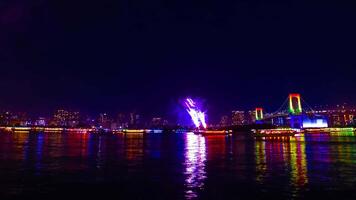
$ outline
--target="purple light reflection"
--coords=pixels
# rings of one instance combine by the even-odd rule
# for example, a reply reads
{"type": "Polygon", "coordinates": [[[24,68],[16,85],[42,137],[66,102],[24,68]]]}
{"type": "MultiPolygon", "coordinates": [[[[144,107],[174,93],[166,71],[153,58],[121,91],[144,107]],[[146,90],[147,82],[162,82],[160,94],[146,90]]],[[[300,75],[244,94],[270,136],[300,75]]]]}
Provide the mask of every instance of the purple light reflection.
{"type": "Polygon", "coordinates": [[[206,156],[207,152],[206,151],[206,147],[205,138],[199,135],[195,134],[191,132],[186,134],[185,160],[184,164],[185,166],[185,173],[184,171],[185,179],[185,184],[186,188],[185,195],[186,199],[193,199],[198,198],[199,191],[203,190],[204,186],[204,182],[207,177],[205,168],[206,156]]]}

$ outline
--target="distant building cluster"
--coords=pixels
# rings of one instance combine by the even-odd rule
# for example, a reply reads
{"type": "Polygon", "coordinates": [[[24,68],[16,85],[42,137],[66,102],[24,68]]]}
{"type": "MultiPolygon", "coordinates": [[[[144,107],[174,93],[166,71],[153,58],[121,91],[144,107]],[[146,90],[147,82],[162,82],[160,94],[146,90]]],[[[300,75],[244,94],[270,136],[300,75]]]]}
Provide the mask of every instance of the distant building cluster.
{"type": "Polygon", "coordinates": [[[20,113],[14,113],[9,111],[5,111],[0,113],[0,124],[4,126],[26,126],[31,125],[32,121],[29,118],[26,113],[18,112],[20,113]]]}
{"type": "Polygon", "coordinates": [[[54,113],[53,118],[50,122],[50,126],[65,127],[76,127],[79,125],[80,119],[80,114],[79,112],[75,112],[64,110],[58,110],[54,113]]]}
{"type": "Polygon", "coordinates": [[[168,120],[163,118],[159,116],[144,120],[140,114],[135,112],[125,113],[119,113],[115,116],[110,115],[107,113],[101,113],[96,117],[83,116],[77,111],[72,111],[63,109],[59,109],[54,112],[52,116],[48,117],[31,117],[24,113],[15,113],[7,111],[3,112],[0,112],[0,126],[16,126],[23,127],[27,126],[50,127],[63,127],[67,128],[88,127],[93,127],[105,129],[114,129],[137,128],[149,127],[156,128],[163,128],[169,125],[168,120]]]}
{"type": "MultiPolygon", "coordinates": [[[[6,111],[0,112],[0,126],[24,127],[28,126],[45,127],[52,127],[75,128],[81,127],[117,130],[118,129],[159,128],[171,127],[173,126],[180,127],[177,124],[168,122],[168,120],[160,116],[149,118],[143,118],[141,114],[136,112],[120,113],[114,115],[106,113],[101,113],[94,117],[83,115],[80,112],[63,109],[58,109],[49,117],[39,116],[41,117],[32,117],[23,112],[14,112],[6,111]]],[[[213,128],[238,127],[243,126],[248,126],[256,124],[271,124],[277,126],[290,126],[295,123],[299,127],[309,127],[318,126],[339,127],[356,126],[356,109],[348,107],[347,105],[338,105],[333,107],[324,106],[319,106],[304,112],[299,118],[298,114],[294,117],[283,112],[269,113],[264,113],[263,108],[257,108],[249,111],[233,110],[230,114],[221,116],[220,120],[216,123],[210,123],[208,127],[213,128]]]]}
{"type": "Polygon", "coordinates": [[[344,104],[345,105],[337,105],[337,106],[333,108],[327,107],[320,107],[322,106],[317,107],[312,111],[311,111],[307,113],[323,116],[327,119],[329,126],[336,127],[351,126],[356,125],[356,110],[355,108],[351,108],[344,104]]]}
{"type": "MultiPolygon", "coordinates": [[[[324,108],[318,107],[305,113],[304,120],[307,123],[315,123],[321,125],[326,125],[330,127],[335,127],[356,126],[356,109],[347,107],[346,105],[339,105],[333,108],[324,108]]],[[[231,115],[225,115],[221,116],[220,122],[211,126],[216,127],[244,126],[257,124],[261,119],[261,113],[256,115],[256,110],[246,111],[237,111],[235,110],[231,112],[231,115]]],[[[264,119],[269,119],[260,123],[269,124],[280,126],[283,126],[291,123],[291,119],[289,116],[285,116],[284,113],[279,116],[278,117],[279,113],[264,113],[264,119]]],[[[304,123],[302,118],[300,123],[304,123]]]]}
{"type": "Polygon", "coordinates": [[[218,127],[239,126],[242,126],[255,124],[256,119],[256,115],[254,110],[248,111],[235,110],[231,112],[231,115],[223,115],[221,118],[219,123],[211,126],[218,127]]]}

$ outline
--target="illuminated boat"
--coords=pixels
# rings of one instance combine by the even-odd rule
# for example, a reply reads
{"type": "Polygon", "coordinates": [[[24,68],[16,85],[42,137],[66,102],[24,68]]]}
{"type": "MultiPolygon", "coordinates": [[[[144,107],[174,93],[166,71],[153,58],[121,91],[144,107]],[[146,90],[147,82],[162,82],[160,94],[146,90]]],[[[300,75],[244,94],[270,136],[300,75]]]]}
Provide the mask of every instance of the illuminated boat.
{"type": "Polygon", "coordinates": [[[66,132],[75,133],[90,133],[95,131],[95,129],[89,128],[66,128],[65,130],[66,132]]]}
{"type": "Polygon", "coordinates": [[[198,130],[193,133],[197,134],[205,135],[228,135],[229,133],[229,131],[225,130],[198,130]]]}
{"type": "Polygon", "coordinates": [[[276,136],[293,136],[297,134],[299,134],[303,132],[301,129],[289,128],[277,128],[275,129],[252,129],[253,136],[261,137],[276,136]]]}
{"type": "Polygon", "coordinates": [[[159,133],[163,133],[163,130],[159,129],[145,129],[144,132],[147,133],[156,133],[154,134],[159,133]]]}
{"type": "Polygon", "coordinates": [[[123,131],[121,132],[129,134],[130,133],[134,134],[135,133],[144,133],[147,131],[143,129],[123,129],[123,131]]]}
{"type": "Polygon", "coordinates": [[[186,129],[184,129],[182,128],[182,129],[173,130],[174,133],[186,133],[190,131],[186,129]]]}
{"type": "Polygon", "coordinates": [[[44,130],[44,132],[53,133],[59,133],[64,131],[66,129],[62,128],[57,128],[45,127],[44,130]]]}
{"type": "Polygon", "coordinates": [[[335,136],[352,136],[356,134],[356,128],[350,127],[335,127],[333,128],[310,128],[304,129],[305,133],[310,134],[325,134],[335,136]]]}
{"type": "Polygon", "coordinates": [[[12,131],[30,131],[31,129],[31,127],[12,127],[12,131]]]}

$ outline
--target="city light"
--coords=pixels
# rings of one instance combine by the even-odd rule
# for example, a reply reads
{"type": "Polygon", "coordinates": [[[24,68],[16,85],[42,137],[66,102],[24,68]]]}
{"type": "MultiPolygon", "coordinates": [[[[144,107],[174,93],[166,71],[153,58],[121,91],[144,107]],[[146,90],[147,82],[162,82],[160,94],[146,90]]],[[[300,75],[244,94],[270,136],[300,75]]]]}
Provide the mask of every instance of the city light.
{"type": "MultiPolygon", "coordinates": [[[[274,128],[275,132],[279,132],[278,128],[284,127],[295,128],[300,128],[309,132],[314,132],[319,130],[325,132],[332,132],[335,130],[326,128],[339,128],[354,127],[356,124],[356,109],[351,106],[346,106],[346,104],[334,106],[325,106],[319,105],[313,108],[308,105],[302,98],[300,94],[294,93],[290,93],[282,105],[274,112],[267,113],[264,108],[259,106],[247,111],[241,110],[233,110],[230,116],[225,114],[221,116],[219,122],[215,116],[209,122],[209,131],[207,129],[207,114],[201,100],[193,98],[187,98],[180,100],[180,105],[186,110],[182,113],[178,112],[178,122],[170,121],[163,116],[153,116],[153,118],[142,118],[140,113],[133,112],[125,113],[120,113],[116,116],[105,113],[100,113],[97,117],[81,116],[79,112],[75,111],[60,109],[55,111],[51,117],[44,117],[38,116],[33,118],[28,116],[26,113],[5,111],[0,112],[0,131],[11,132],[35,132],[58,133],[64,132],[69,133],[154,133],[173,132],[180,133],[188,131],[192,131],[199,134],[203,133],[216,134],[220,133],[225,134],[226,129],[231,127],[236,128],[256,129],[263,128],[274,128]],[[187,119],[192,126],[187,126],[187,119]],[[188,112],[190,120],[185,117],[187,117],[186,112],[188,112]],[[180,117],[184,114],[185,118],[180,117]],[[208,132],[213,131],[213,133],[208,132]]],[[[262,131],[263,134],[267,131],[262,131]]]]}
{"type": "Polygon", "coordinates": [[[197,104],[193,99],[189,98],[187,98],[184,103],[187,111],[191,118],[196,128],[201,128],[199,127],[207,128],[206,120],[206,116],[204,112],[202,111],[201,110],[197,104]]]}
{"type": "Polygon", "coordinates": [[[318,119],[314,120],[307,119],[303,120],[303,128],[324,128],[328,127],[328,124],[326,120],[324,119],[318,119]]]}

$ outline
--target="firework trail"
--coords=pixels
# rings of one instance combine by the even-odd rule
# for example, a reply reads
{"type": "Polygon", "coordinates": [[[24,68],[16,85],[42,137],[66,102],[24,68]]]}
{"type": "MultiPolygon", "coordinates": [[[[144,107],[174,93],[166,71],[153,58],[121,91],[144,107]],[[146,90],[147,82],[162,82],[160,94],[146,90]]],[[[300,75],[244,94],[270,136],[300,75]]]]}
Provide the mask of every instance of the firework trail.
{"type": "Polygon", "coordinates": [[[203,128],[207,128],[206,120],[206,116],[204,112],[201,111],[201,110],[193,100],[194,99],[188,98],[184,101],[186,109],[190,116],[193,122],[197,129],[198,128],[202,126],[203,128]]]}

